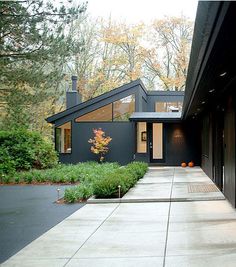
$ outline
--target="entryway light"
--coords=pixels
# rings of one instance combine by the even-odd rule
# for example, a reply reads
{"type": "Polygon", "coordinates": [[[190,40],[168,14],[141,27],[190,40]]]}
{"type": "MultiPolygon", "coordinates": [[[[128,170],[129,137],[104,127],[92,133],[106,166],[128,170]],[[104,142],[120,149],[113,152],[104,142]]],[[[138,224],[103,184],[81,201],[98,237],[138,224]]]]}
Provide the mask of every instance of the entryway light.
{"type": "Polygon", "coordinates": [[[205,104],[207,102],[203,101],[202,100],[201,104],[205,104]]]}
{"type": "Polygon", "coordinates": [[[228,72],[224,72],[220,74],[220,77],[222,77],[226,75],[227,73],[228,72]]]}
{"type": "Polygon", "coordinates": [[[215,89],[211,89],[210,91],[209,89],[209,93],[211,93],[215,91],[215,89]]]}

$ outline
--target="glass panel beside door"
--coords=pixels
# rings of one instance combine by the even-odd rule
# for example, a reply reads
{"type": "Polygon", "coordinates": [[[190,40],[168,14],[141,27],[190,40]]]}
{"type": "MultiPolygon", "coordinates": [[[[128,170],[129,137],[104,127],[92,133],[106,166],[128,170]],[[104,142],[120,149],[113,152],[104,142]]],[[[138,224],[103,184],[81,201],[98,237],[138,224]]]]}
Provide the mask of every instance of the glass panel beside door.
{"type": "Polygon", "coordinates": [[[163,139],[164,141],[163,132],[163,123],[152,123],[150,129],[150,162],[156,163],[160,163],[164,162],[164,145],[163,139]]]}

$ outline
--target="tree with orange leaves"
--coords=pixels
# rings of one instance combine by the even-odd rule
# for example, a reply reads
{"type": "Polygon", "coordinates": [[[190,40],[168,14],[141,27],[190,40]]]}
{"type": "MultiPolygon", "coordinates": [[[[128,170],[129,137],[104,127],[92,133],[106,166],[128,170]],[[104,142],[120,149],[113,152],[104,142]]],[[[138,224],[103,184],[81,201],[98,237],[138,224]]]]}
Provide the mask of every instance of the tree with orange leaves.
{"type": "Polygon", "coordinates": [[[95,154],[99,155],[99,162],[101,163],[104,161],[105,157],[104,157],[106,153],[108,153],[109,150],[108,145],[111,142],[112,138],[108,136],[106,138],[105,133],[101,128],[97,129],[93,129],[94,137],[93,139],[90,139],[89,138],[88,143],[92,144],[91,148],[91,152],[95,154]]]}

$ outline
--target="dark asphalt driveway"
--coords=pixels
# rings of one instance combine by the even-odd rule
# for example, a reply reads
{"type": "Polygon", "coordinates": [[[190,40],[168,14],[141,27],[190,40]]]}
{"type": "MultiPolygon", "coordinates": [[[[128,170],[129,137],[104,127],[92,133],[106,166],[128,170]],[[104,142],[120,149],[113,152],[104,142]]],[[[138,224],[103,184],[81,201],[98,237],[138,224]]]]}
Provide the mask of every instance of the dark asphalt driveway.
{"type": "Polygon", "coordinates": [[[63,192],[66,186],[34,185],[36,186],[26,185],[19,185],[15,186],[0,186],[0,264],[35,239],[70,215],[71,214],[83,206],[83,204],[78,204],[62,205],[53,203],[57,200],[57,188],[60,188],[60,195],[63,196],[63,192]]]}

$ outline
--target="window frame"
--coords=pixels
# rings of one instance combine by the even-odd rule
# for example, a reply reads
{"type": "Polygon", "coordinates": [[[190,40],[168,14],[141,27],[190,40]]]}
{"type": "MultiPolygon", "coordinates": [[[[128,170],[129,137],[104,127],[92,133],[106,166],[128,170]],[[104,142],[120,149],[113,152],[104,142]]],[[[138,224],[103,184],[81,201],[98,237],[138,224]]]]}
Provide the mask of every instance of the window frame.
{"type": "Polygon", "coordinates": [[[70,120],[66,122],[58,125],[54,127],[54,136],[55,140],[54,138],[55,142],[54,142],[55,144],[55,150],[57,153],[61,155],[61,154],[66,155],[71,155],[72,153],[72,120],[70,120]],[[70,123],[71,129],[70,128],[71,132],[70,137],[71,151],[69,152],[61,152],[60,150],[60,153],[57,149],[56,133],[56,130],[57,128],[61,129],[60,127],[65,124],[67,123],[70,123]]]}
{"type": "Polygon", "coordinates": [[[99,107],[93,110],[86,113],[75,118],[74,121],[76,123],[114,123],[112,122],[118,123],[116,122],[121,123],[125,123],[129,122],[129,120],[125,121],[119,120],[121,121],[114,120],[114,102],[116,102],[122,99],[127,97],[132,96],[134,97],[134,113],[135,111],[136,106],[135,105],[136,101],[136,97],[135,93],[133,94],[131,94],[123,97],[116,100],[114,100],[114,101],[99,107]],[[81,122],[76,121],[76,119],[89,113],[95,111],[108,105],[110,105],[111,103],[112,109],[112,120],[110,121],[80,121],[81,122]]]}

